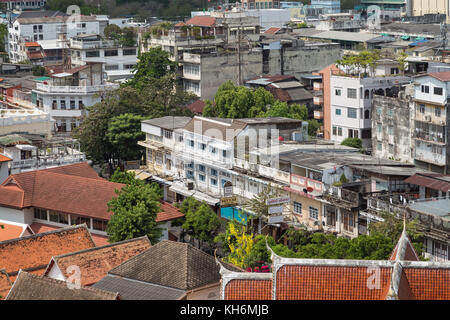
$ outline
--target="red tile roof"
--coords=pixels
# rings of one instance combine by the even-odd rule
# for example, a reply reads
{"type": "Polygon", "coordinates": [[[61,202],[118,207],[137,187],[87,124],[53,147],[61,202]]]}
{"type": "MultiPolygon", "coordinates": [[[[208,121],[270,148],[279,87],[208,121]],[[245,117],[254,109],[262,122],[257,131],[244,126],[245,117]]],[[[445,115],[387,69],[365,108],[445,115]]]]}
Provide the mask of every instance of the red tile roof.
{"type": "Polygon", "coordinates": [[[445,71],[447,72],[431,72],[426,75],[428,75],[437,79],[441,81],[446,82],[450,81],[450,71],[445,71]]]}
{"type": "Polygon", "coordinates": [[[281,31],[281,28],[275,27],[271,27],[265,31],[264,34],[276,34],[280,29],[281,31]]]}
{"type": "Polygon", "coordinates": [[[234,273],[221,268],[222,280],[221,292],[224,299],[254,299],[264,296],[268,299],[295,300],[368,300],[393,299],[444,300],[450,299],[450,262],[437,262],[419,261],[414,249],[404,231],[389,261],[314,259],[291,259],[278,257],[273,253],[272,259],[274,272],[270,273],[271,281],[275,285],[271,296],[269,296],[269,281],[261,284],[261,274],[249,273],[234,273]]]}
{"type": "Polygon", "coordinates": [[[169,221],[184,217],[184,214],[179,211],[176,207],[166,202],[162,202],[160,206],[161,211],[157,215],[156,222],[162,222],[169,221]]]}
{"type": "Polygon", "coordinates": [[[85,224],[78,226],[64,228],[54,231],[47,232],[10,240],[0,242],[0,269],[5,269],[10,277],[16,276],[20,269],[40,274],[44,272],[48,264],[53,256],[94,247],[96,247],[85,224]]]}
{"type": "Polygon", "coordinates": [[[44,275],[47,277],[51,269],[57,266],[66,279],[72,274],[67,272],[69,266],[76,265],[80,268],[80,277],[81,285],[92,285],[107,275],[110,270],[151,247],[152,246],[147,236],[138,238],[106,245],[106,246],[92,248],[53,257],[52,261],[48,266],[44,275]]]}
{"type": "Polygon", "coordinates": [[[6,298],[6,296],[11,288],[12,284],[10,279],[8,275],[5,270],[0,269],[0,300],[2,300],[6,298]]]}
{"type": "MultiPolygon", "coordinates": [[[[57,226],[52,226],[36,222],[33,222],[30,227],[34,232],[35,234],[40,233],[57,230],[61,229],[61,227],[57,226]]],[[[107,236],[104,236],[91,233],[91,236],[96,246],[103,246],[109,244],[107,236]]]]}
{"type": "Polygon", "coordinates": [[[12,159],[3,155],[0,154],[0,162],[5,162],[12,161],[12,159]]]}
{"type": "Polygon", "coordinates": [[[201,26],[209,27],[213,26],[216,22],[216,20],[214,17],[204,16],[195,16],[187,21],[186,20],[186,25],[190,25],[201,26]]]}
{"type": "Polygon", "coordinates": [[[28,235],[33,234],[32,230],[28,225],[24,224],[17,224],[1,220],[0,221],[0,242],[3,241],[18,238],[24,235],[28,235]]]}
{"type": "Polygon", "coordinates": [[[272,300],[272,279],[267,280],[241,279],[234,279],[227,283],[225,290],[225,300],[272,300]]]}
{"type": "Polygon", "coordinates": [[[186,25],[187,24],[183,22],[179,22],[175,24],[175,27],[181,27],[186,25]]]}
{"type": "Polygon", "coordinates": [[[91,178],[91,172],[82,166],[75,166],[73,171],[67,166],[58,168],[26,172],[12,175],[5,180],[0,188],[0,205],[18,208],[35,207],[67,213],[76,214],[93,218],[109,220],[113,212],[108,212],[108,208],[107,204],[112,198],[117,196],[115,190],[121,189],[124,185],[107,181],[96,176],[91,178]],[[8,196],[2,196],[3,192],[8,192],[8,196]],[[19,199],[22,195],[23,199],[19,199]]]}
{"type": "Polygon", "coordinates": [[[450,189],[450,182],[448,181],[443,180],[439,179],[439,176],[443,176],[441,175],[415,174],[415,175],[408,177],[410,178],[405,179],[405,183],[413,184],[421,186],[431,188],[429,189],[439,190],[443,192],[448,192],[450,189]]]}
{"type": "Polygon", "coordinates": [[[196,100],[196,101],[186,106],[192,113],[197,114],[202,114],[205,106],[205,102],[202,100],[196,100]]]}
{"type": "Polygon", "coordinates": [[[39,43],[35,42],[26,42],[25,45],[25,47],[38,47],[40,46],[39,43]]]}

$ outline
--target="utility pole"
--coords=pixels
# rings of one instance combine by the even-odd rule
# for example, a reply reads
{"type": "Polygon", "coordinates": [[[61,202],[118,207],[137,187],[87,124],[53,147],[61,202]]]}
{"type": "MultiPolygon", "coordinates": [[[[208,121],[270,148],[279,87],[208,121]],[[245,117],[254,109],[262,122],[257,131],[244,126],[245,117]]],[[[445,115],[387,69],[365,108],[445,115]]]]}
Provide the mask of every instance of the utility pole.
{"type": "Polygon", "coordinates": [[[241,25],[239,25],[238,28],[237,32],[238,34],[238,51],[237,49],[238,55],[238,84],[239,86],[242,85],[241,67],[241,52],[240,48],[241,44],[241,38],[240,31],[241,25]]]}

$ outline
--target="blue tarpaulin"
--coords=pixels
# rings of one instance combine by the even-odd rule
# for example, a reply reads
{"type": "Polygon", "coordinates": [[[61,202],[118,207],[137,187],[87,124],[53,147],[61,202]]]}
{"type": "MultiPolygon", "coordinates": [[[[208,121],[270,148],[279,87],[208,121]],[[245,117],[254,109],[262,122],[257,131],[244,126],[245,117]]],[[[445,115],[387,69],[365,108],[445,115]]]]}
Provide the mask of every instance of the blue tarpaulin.
{"type": "Polygon", "coordinates": [[[247,214],[243,212],[239,209],[235,207],[224,207],[226,208],[221,208],[221,217],[226,219],[229,220],[234,220],[242,224],[247,224],[247,214]]]}

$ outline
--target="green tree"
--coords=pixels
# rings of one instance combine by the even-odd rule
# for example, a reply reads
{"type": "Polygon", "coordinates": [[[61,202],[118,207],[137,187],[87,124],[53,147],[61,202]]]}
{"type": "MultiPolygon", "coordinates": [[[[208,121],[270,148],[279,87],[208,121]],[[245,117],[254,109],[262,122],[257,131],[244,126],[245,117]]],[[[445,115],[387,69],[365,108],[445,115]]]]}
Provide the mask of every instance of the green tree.
{"type": "Polygon", "coordinates": [[[46,75],[46,71],[45,67],[36,65],[32,67],[32,72],[34,76],[44,76],[46,75]]]}
{"type": "Polygon", "coordinates": [[[118,40],[120,39],[122,31],[120,27],[118,25],[114,24],[110,24],[106,26],[104,30],[104,34],[105,38],[109,39],[118,40]]]}
{"type": "Polygon", "coordinates": [[[116,152],[114,156],[115,159],[124,160],[140,160],[144,152],[144,148],[138,145],[137,142],[145,139],[145,133],[141,131],[141,121],[145,119],[145,117],[128,113],[124,113],[111,119],[108,125],[106,136],[116,152]]]}
{"type": "Polygon", "coordinates": [[[108,241],[112,243],[147,235],[153,245],[160,239],[162,232],[156,221],[157,213],[160,212],[160,192],[158,185],[142,185],[144,186],[134,185],[126,185],[119,191],[115,192],[119,195],[108,202],[108,211],[112,211],[113,214],[107,226],[107,233],[109,237],[108,241]]]}
{"type": "Polygon", "coordinates": [[[141,185],[141,186],[145,184],[145,182],[141,180],[135,178],[135,173],[131,171],[122,171],[118,166],[111,176],[109,180],[110,181],[112,182],[125,184],[130,185],[141,185]]]}
{"type": "Polygon", "coordinates": [[[142,53],[138,56],[138,61],[133,70],[134,74],[133,78],[129,80],[126,84],[133,87],[137,89],[143,89],[148,81],[152,78],[156,78],[158,79],[175,72],[176,68],[176,63],[169,59],[169,54],[161,49],[161,47],[157,47],[155,48],[151,48],[148,52],[142,53]]]}
{"type": "Polygon", "coordinates": [[[209,205],[204,202],[198,203],[194,198],[186,198],[184,201],[180,209],[181,212],[185,214],[185,221],[182,226],[185,231],[194,238],[200,241],[199,246],[202,242],[206,242],[212,244],[222,225],[222,223],[215,212],[211,209],[209,205]]]}
{"type": "Polygon", "coordinates": [[[358,138],[347,138],[342,141],[341,145],[347,146],[359,149],[362,149],[362,140],[358,138]]]}

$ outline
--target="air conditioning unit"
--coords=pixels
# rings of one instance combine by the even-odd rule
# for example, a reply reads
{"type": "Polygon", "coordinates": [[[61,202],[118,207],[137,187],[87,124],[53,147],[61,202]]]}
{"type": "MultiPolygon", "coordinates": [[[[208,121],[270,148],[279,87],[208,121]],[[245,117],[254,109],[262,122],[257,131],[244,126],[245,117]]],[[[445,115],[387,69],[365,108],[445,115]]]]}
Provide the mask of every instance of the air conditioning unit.
{"type": "Polygon", "coordinates": [[[440,124],[441,122],[441,125],[446,125],[446,121],[445,120],[441,120],[440,124]]]}
{"type": "Polygon", "coordinates": [[[430,123],[431,119],[431,116],[425,116],[425,121],[429,121],[430,123]]]}

